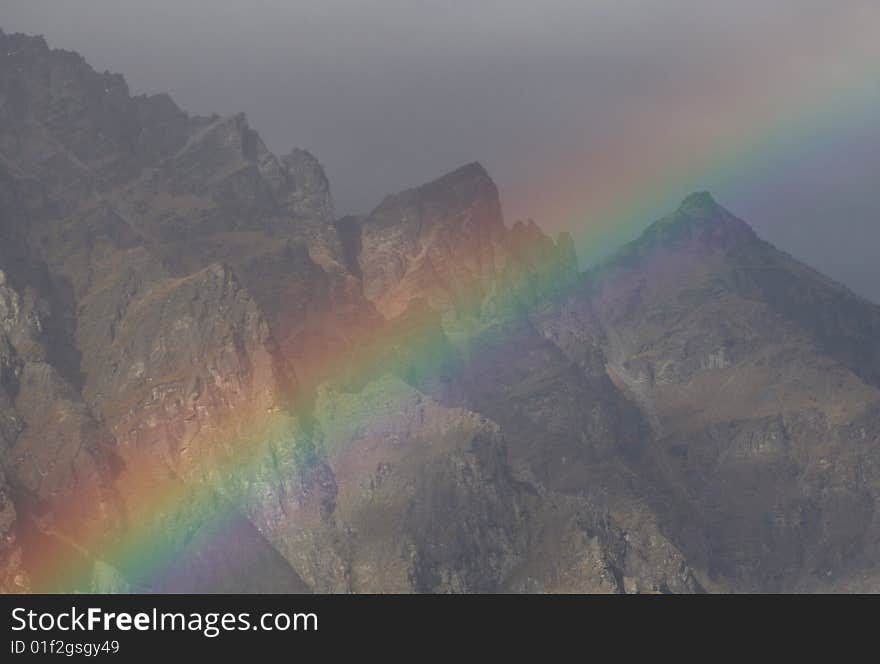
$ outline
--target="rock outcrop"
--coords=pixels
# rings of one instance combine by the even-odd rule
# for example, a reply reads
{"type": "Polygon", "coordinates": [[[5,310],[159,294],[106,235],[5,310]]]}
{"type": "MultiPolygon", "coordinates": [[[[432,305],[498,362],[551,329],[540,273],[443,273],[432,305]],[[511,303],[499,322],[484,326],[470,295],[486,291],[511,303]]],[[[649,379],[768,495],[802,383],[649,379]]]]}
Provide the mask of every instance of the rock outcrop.
{"type": "Polygon", "coordinates": [[[497,189],[480,164],[470,164],[421,187],[388,197],[361,223],[359,267],[363,277],[364,294],[385,317],[393,318],[402,313],[413,299],[425,299],[434,309],[457,316],[475,315],[496,281],[503,265],[505,232],[497,189]]]}

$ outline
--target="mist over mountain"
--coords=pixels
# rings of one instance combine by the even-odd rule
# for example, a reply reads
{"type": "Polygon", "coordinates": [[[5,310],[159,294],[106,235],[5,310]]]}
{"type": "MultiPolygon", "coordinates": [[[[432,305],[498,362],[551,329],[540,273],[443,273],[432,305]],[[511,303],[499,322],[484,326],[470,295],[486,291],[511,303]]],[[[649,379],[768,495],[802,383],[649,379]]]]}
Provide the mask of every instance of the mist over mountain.
{"type": "Polygon", "coordinates": [[[166,94],[132,96],[122,76],[94,71],[78,53],[50,49],[44,38],[0,32],[0,587],[1,591],[208,592],[617,592],[880,591],[880,308],[775,247],[706,192],[695,193],[597,266],[581,271],[571,234],[548,234],[533,222],[506,222],[498,188],[482,164],[468,163],[422,185],[386,197],[370,212],[338,216],[319,158],[302,148],[274,155],[244,115],[190,116],[166,94]]]}

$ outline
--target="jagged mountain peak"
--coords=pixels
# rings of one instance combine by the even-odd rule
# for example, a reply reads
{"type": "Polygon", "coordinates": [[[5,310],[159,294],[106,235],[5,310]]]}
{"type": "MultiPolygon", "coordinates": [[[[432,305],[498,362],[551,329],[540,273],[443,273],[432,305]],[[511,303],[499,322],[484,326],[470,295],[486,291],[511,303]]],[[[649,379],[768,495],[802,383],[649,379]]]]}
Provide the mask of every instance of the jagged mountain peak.
{"type": "Polygon", "coordinates": [[[477,161],[473,161],[458,167],[423,185],[420,188],[428,187],[441,184],[450,185],[456,182],[475,180],[474,179],[491,181],[491,177],[483,165],[477,161]]]}
{"type": "Polygon", "coordinates": [[[747,223],[719,204],[709,192],[703,191],[688,195],[674,212],[656,221],[646,228],[640,237],[625,246],[607,261],[606,265],[633,260],[650,254],[659,249],[678,251],[729,252],[759,241],[757,234],[747,223]]]}
{"type": "Polygon", "coordinates": [[[498,214],[494,216],[497,222],[501,221],[499,196],[497,187],[485,168],[479,162],[472,162],[451,171],[429,182],[385,198],[370,216],[374,218],[382,215],[384,211],[410,205],[437,207],[448,210],[464,208],[484,201],[498,209],[498,214]]]}
{"type": "MultiPolygon", "coordinates": [[[[48,51],[49,47],[45,39],[42,35],[29,35],[21,33],[7,33],[0,28],[0,40],[4,48],[24,48],[34,51],[48,51]]],[[[16,53],[7,51],[3,55],[12,56],[16,53]]]]}
{"type": "Polygon", "coordinates": [[[322,167],[317,157],[311,152],[303,148],[293,147],[287,154],[282,156],[282,160],[286,163],[308,165],[320,168],[322,167]]]}
{"type": "Polygon", "coordinates": [[[723,209],[717,202],[713,196],[709,191],[697,191],[686,196],[682,201],[679,207],[679,211],[698,212],[715,212],[723,209]]]}
{"type": "Polygon", "coordinates": [[[459,196],[480,197],[497,201],[499,197],[497,187],[486,169],[478,162],[471,162],[448,173],[420,187],[418,191],[423,195],[441,195],[448,192],[453,192],[459,196]]]}
{"type": "Polygon", "coordinates": [[[474,161],[423,185],[385,198],[380,205],[363,220],[360,262],[364,280],[364,293],[388,318],[400,314],[414,297],[424,297],[436,308],[447,312],[464,291],[472,295],[485,293],[495,278],[499,253],[505,241],[505,232],[498,190],[483,166],[474,161]]]}
{"type": "Polygon", "coordinates": [[[333,207],[329,181],[321,163],[311,152],[300,148],[294,148],[287,154],[282,156],[281,160],[288,177],[290,191],[287,198],[293,202],[292,208],[296,215],[319,219],[323,223],[330,223],[333,218],[333,207]]]}
{"type": "Polygon", "coordinates": [[[719,203],[709,191],[699,191],[690,194],[684,198],[676,211],[653,224],[668,227],[675,225],[721,225],[731,227],[747,228],[751,230],[747,223],[737,217],[719,203]]]}

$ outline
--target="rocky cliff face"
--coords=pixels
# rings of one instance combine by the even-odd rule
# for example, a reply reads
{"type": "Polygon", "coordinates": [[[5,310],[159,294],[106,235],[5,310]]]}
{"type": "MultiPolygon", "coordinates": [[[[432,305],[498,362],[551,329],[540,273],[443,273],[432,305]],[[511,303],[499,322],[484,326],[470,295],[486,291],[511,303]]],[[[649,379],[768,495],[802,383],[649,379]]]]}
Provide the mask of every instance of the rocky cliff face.
{"type": "Polygon", "coordinates": [[[532,221],[505,225],[496,187],[481,165],[470,164],[425,185],[388,197],[371,213],[334,221],[329,183],[317,159],[301,149],[275,157],[243,117],[189,117],[166,96],[132,97],[120,76],[96,73],[76,54],[50,50],[42,38],[0,34],[0,590],[319,592],[691,592],[707,590],[878,590],[876,501],[880,463],[880,311],[768,245],[705,194],[695,194],[600,269],[580,275],[571,237],[550,239],[532,221]]]}
{"type": "Polygon", "coordinates": [[[539,327],[574,360],[592,352],[596,340],[607,359],[607,373],[650,419],[655,438],[648,452],[659,468],[672,498],[662,519],[691,562],[727,587],[742,590],[802,590],[824,588],[876,590],[875,528],[877,432],[870,426],[880,409],[880,396],[873,375],[878,309],[760,240],[747,225],[716,204],[708,194],[688,197],[676,213],[659,221],[584,282],[584,287],[559,310],[545,312],[539,327]],[[692,511],[686,522],[676,502],[692,511]]]}
{"type": "Polygon", "coordinates": [[[413,299],[424,298],[436,309],[458,315],[467,315],[480,304],[494,284],[503,260],[504,229],[497,189],[483,168],[477,164],[470,164],[424,186],[388,198],[364,220],[361,226],[359,266],[363,277],[364,293],[386,317],[392,318],[402,313],[413,299]]]}
{"type": "Polygon", "coordinates": [[[4,280],[4,383],[8,389],[4,459],[17,539],[34,545],[22,558],[35,569],[47,558],[68,558],[74,549],[84,564],[64,582],[83,588],[92,583],[95,549],[107,551],[101,565],[119,565],[133,588],[173,587],[112,554],[131,530],[149,531],[166,557],[179,557],[189,588],[293,589],[305,587],[287,563],[240,512],[241,490],[224,475],[239,427],[251,431],[258,412],[275,435],[294,445],[296,421],[290,402],[298,382],[290,361],[313,350],[301,329],[322,326],[319,317],[330,310],[331,291],[354,298],[358,294],[339,262],[327,181],[315,159],[300,150],[281,160],[271,155],[244,118],[193,118],[180,111],[168,97],[131,97],[121,76],[97,74],[76,54],[50,50],[41,38],[1,34],[0,91],[3,116],[0,143],[4,280]],[[229,514],[236,544],[226,547],[201,534],[214,530],[215,512],[229,514]],[[166,514],[142,514],[138,504],[163,493],[178,496],[177,507],[166,514]],[[66,500],[88,513],[74,517],[58,515],[54,503],[66,500]],[[294,329],[282,315],[298,307],[301,314],[294,329]],[[308,293],[288,309],[284,295],[308,293]],[[228,584],[229,569],[241,569],[240,577],[228,584]],[[64,532],[64,524],[78,524],[79,533],[64,532]],[[282,357],[280,342],[296,348],[282,357]],[[258,286],[259,304],[246,286],[258,286]]]}

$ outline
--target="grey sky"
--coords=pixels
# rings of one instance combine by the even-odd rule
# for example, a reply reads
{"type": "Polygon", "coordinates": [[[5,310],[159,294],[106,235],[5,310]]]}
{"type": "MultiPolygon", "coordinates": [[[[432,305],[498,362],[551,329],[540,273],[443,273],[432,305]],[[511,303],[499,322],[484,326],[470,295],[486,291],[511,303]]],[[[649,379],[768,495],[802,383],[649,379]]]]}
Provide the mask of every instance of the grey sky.
{"type": "MultiPolygon", "coordinates": [[[[134,93],[167,91],[189,112],[227,114],[243,110],[274,152],[305,146],[326,166],[339,213],[369,210],[383,195],[426,181],[468,161],[481,160],[499,184],[508,220],[529,216],[552,230],[571,229],[590,255],[591,227],[607,225],[590,206],[591,192],[614,185],[616,203],[646,198],[660,217],[690,190],[711,188],[718,199],[777,245],[880,302],[880,195],[880,130],[868,118],[880,118],[880,6],[871,0],[741,0],[725,2],[710,0],[283,0],[0,0],[0,28],[45,35],[51,45],[79,51],[96,67],[124,73],[134,93]],[[707,164],[725,163],[728,152],[747,150],[741,167],[719,174],[684,165],[667,179],[660,164],[674,163],[690,144],[707,164]],[[775,124],[800,123],[802,143],[786,144],[766,139],[764,106],[779,111],[775,124]],[[857,105],[837,98],[837,89],[866,88],[857,105]],[[817,111],[823,121],[797,119],[817,111]],[[664,183],[649,197],[640,190],[664,183]]],[[[628,224],[622,235],[637,231],[628,224]]]]}

